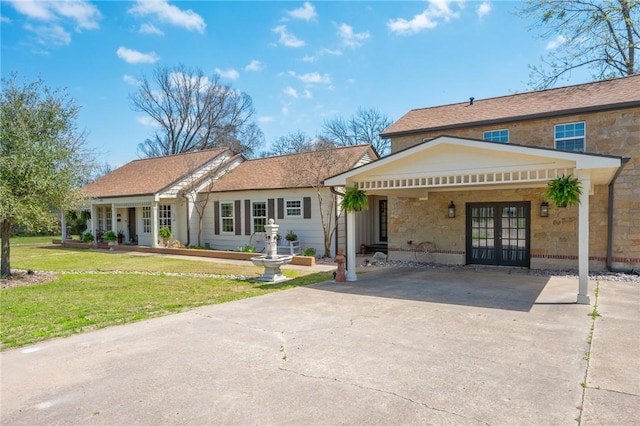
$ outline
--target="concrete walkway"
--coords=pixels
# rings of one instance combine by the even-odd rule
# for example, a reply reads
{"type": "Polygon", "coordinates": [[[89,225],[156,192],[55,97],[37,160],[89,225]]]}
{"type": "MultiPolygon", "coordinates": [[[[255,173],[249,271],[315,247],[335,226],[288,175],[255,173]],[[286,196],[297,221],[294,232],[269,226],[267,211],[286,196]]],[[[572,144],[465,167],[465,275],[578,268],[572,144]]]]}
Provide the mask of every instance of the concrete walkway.
{"type": "Polygon", "coordinates": [[[207,424],[241,425],[274,424],[411,424],[514,425],[636,424],[640,402],[640,286],[628,283],[602,282],[597,307],[602,316],[594,322],[589,315],[594,306],[574,305],[577,283],[572,279],[534,277],[514,271],[383,269],[361,274],[357,283],[326,283],[203,308],[183,313],[29,346],[1,353],[1,423],[8,425],[102,424],[106,425],[207,424]],[[593,323],[593,345],[588,343],[593,323]]]}

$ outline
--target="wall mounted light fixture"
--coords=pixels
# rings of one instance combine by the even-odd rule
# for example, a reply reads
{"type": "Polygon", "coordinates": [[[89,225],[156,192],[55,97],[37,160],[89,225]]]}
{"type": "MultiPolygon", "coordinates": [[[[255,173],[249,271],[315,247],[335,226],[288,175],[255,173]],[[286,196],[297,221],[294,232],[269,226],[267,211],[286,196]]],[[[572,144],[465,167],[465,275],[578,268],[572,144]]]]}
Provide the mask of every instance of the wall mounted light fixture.
{"type": "Polygon", "coordinates": [[[540,206],[540,217],[548,217],[549,215],[549,206],[548,202],[542,202],[540,206]]]}
{"type": "Polygon", "coordinates": [[[451,218],[455,218],[455,205],[452,200],[448,207],[448,217],[451,218]]]}

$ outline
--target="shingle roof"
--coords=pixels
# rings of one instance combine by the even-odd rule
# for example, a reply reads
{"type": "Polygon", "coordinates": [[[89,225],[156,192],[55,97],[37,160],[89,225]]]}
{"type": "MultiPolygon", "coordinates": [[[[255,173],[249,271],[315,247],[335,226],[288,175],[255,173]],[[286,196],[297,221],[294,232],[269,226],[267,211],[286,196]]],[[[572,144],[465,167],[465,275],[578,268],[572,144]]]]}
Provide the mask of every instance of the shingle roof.
{"type": "Polygon", "coordinates": [[[341,147],[330,150],[331,154],[330,161],[327,161],[326,153],[317,151],[285,155],[248,160],[240,164],[212,185],[211,191],[227,191],[265,189],[280,189],[298,187],[307,187],[311,186],[308,178],[313,179],[312,172],[304,172],[311,164],[321,168],[321,179],[346,171],[356,166],[367,154],[371,154],[374,160],[375,155],[369,145],[357,145],[355,146],[341,147]]]}
{"type": "Polygon", "coordinates": [[[471,106],[468,101],[454,104],[411,110],[381,133],[384,137],[429,130],[453,128],[457,127],[519,120],[577,113],[582,111],[607,109],[615,107],[640,106],[640,74],[616,79],[518,94],[486,99],[476,99],[471,106]]]}
{"type": "Polygon", "coordinates": [[[139,195],[154,194],[159,192],[186,176],[189,172],[204,165],[227,150],[226,148],[220,148],[153,158],[135,160],[90,183],[83,188],[86,193],[95,198],[113,197],[139,195]]]}

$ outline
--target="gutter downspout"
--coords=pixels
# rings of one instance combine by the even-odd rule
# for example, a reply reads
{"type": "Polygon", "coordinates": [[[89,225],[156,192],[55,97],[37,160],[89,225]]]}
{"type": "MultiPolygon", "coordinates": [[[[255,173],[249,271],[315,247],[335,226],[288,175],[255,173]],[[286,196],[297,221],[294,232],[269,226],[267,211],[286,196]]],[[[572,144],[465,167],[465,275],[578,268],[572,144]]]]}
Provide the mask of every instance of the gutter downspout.
{"type": "Polygon", "coordinates": [[[630,270],[615,269],[612,267],[613,233],[614,187],[616,181],[626,164],[629,162],[630,158],[621,158],[621,165],[617,170],[614,176],[608,186],[608,209],[607,216],[608,214],[607,234],[607,246],[606,267],[609,272],[620,273],[632,273],[634,269],[630,270]]]}

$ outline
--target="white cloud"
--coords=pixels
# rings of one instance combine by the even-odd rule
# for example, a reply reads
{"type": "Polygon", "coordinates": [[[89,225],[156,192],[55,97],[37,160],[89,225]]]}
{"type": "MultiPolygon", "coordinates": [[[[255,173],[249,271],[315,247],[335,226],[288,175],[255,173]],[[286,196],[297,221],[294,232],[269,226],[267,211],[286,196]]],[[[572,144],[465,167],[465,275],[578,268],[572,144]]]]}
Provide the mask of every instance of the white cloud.
{"type": "Polygon", "coordinates": [[[309,21],[315,19],[317,15],[315,8],[311,3],[305,2],[302,7],[292,10],[287,12],[289,16],[295,19],[299,19],[309,21]]]}
{"type": "Polygon", "coordinates": [[[137,86],[140,85],[140,81],[136,78],[130,75],[124,75],[123,77],[123,81],[128,84],[131,85],[137,86]]]}
{"type": "Polygon", "coordinates": [[[343,52],[340,50],[332,50],[327,48],[323,48],[325,49],[322,49],[322,53],[327,54],[333,56],[342,56],[343,52]]]}
{"type": "Polygon", "coordinates": [[[145,126],[152,127],[158,127],[158,123],[152,118],[148,116],[138,116],[136,119],[137,122],[145,126]]]}
{"type": "Polygon", "coordinates": [[[317,72],[307,73],[299,75],[292,71],[289,71],[289,75],[294,77],[307,84],[324,84],[328,85],[331,84],[331,77],[327,74],[321,74],[317,72]]]}
{"type": "Polygon", "coordinates": [[[267,123],[272,122],[274,118],[271,116],[259,116],[257,119],[259,123],[267,123]]]}
{"type": "Polygon", "coordinates": [[[261,71],[264,67],[264,65],[258,60],[255,59],[245,66],[245,71],[261,71]]]}
{"type": "Polygon", "coordinates": [[[304,62],[310,62],[310,63],[314,62],[318,59],[317,56],[313,55],[307,55],[300,59],[304,62]]]}
{"type": "MultiPolygon", "coordinates": [[[[93,5],[86,0],[68,1],[47,1],[25,0],[10,0],[9,2],[15,9],[19,13],[26,16],[30,20],[40,21],[43,25],[35,25],[30,22],[23,24],[26,30],[35,34],[37,43],[45,46],[58,45],[67,45],[71,43],[71,35],[65,27],[73,26],[76,31],[95,29],[99,28],[100,11],[93,5]]],[[[12,21],[2,16],[2,23],[8,23],[12,21]]]]}
{"type": "Polygon", "coordinates": [[[101,17],[99,10],[92,4],[84,0],[73,1],[50,1],[20,0],[11,0],[10,2],[18,12],[32,19],[48,22],[59,21],[63,19],[69,19],[73,21],[77,30],[86,29],[95,29],[99,27],[98,21],[101,17]]]}
{"type": "Polygon", "coordinates": [[[289,109],[287,105],[284,105],[281,110],[282,114],[286,116],[289,114],[289,109]]]}
{"type": "Polygon", "coordinates": [[[563,44],[567,41],[566,37],[562,35],[558,35],[556,38],[548,42],[545,48],[547,50],[553,50],[557,48],[563,44]]]}
{"type": "Polygon", "coordinates": [[[292,97],[293,98],[300,98],[311,99],[312,95],[310,91],[306,89],[301,93],[300,93],[295,89],[289,86],[290,87],[285,88],[283,92],[288,96],[292,97]]]}
{"type": "Polygon", "coordinates": [[[492,6],[490,2],[483,2],[478,6],[476,11],[479,19],[481,19],[485,16],[489,14],[489,13],[492,9],[492,6]]]}
{"type": "Polygon", "coordinates": [[[215,73],[219,74],[221,77],[229,79],[234,80],[238,79],[240,76],[239,72],[235,69],[231,68],[227,70],[222,70],[218,68],[215,68],[215,73]]]}
{"type": "Polygon", "coordinates": [[[426,29],[433,29],[442,21],[447,22],[454,18],[459,18],[459,13],[453,11],[450,6],[455,1],[449,0],[429,0],[429,6],[420,14],[415,16],[409,20],[402,18],[392,19],[387,22],[387,27],[393,32],[398,34],[407,35],[418,33],[426,29]]]}
{"type": "Polygon", "coordinates": [[[24,25],[25,29],[35,34],[37,42],[42,45],[69,45],[71,42],[71,36],[64,28],[57,24],[49,25],[34,26],[28,23],[24,25]]]}
{"type": "Polygon", "coordinates": [[[118,57],[129,63],[153,63],[157,62],[160,58],[155,52],[145,53],[123,47],[121,45],[116,52],[118,57]]]}
{"type": "Polygon", "coordinates": [[[139,16],[153,16],[162,22],[172,25],[184,28],[190,31],[196,31],[202,34],[206,27],[206,23],[202,17],[190,9],[186,10],[182,10],[176,6],[170,5],[167,0],[145,1],[147,0],[137,0],[135,6],[129,9],[129,13],[139,16]]]}
{"type": "Polygon", "coordinates": [[[350,79],[347,79],[347,83],[350,85],[352,85],[356,83],[356,79],[352,78],[348,78],[350,79]]]}
{"type": "Polygon", "coordinates": [[[354,32],[352,27],[344,23],[339,26],[337,34],[341,38],[343,45],[353,48],[358,47],[363,43],[361,42],[370,38],[370,34],[366,31],[358,33],[354,32]]]}
{"type": "Polygon", "coordinates": [[[156,35],[164,35],[164,32],[152,24],[150,23],[145,23],[141,25],[139,29],[139,33],[143,34],[156,35]]]}
{"type": "Polygon", "coordinates": [[[0,15],[0,22],[10,24],[12,22],[11,19],[8,18],[4,16],[0,15]]]}
{"type": "Polygon", "coordinates": [[[297,48],[305,46],[306,44],[304,41],[299,39],[293,34],[288,32],[285,25],[280,25],[272,29],[272,31],[280,35],[279,43],[287,47],[297,48]]]}

